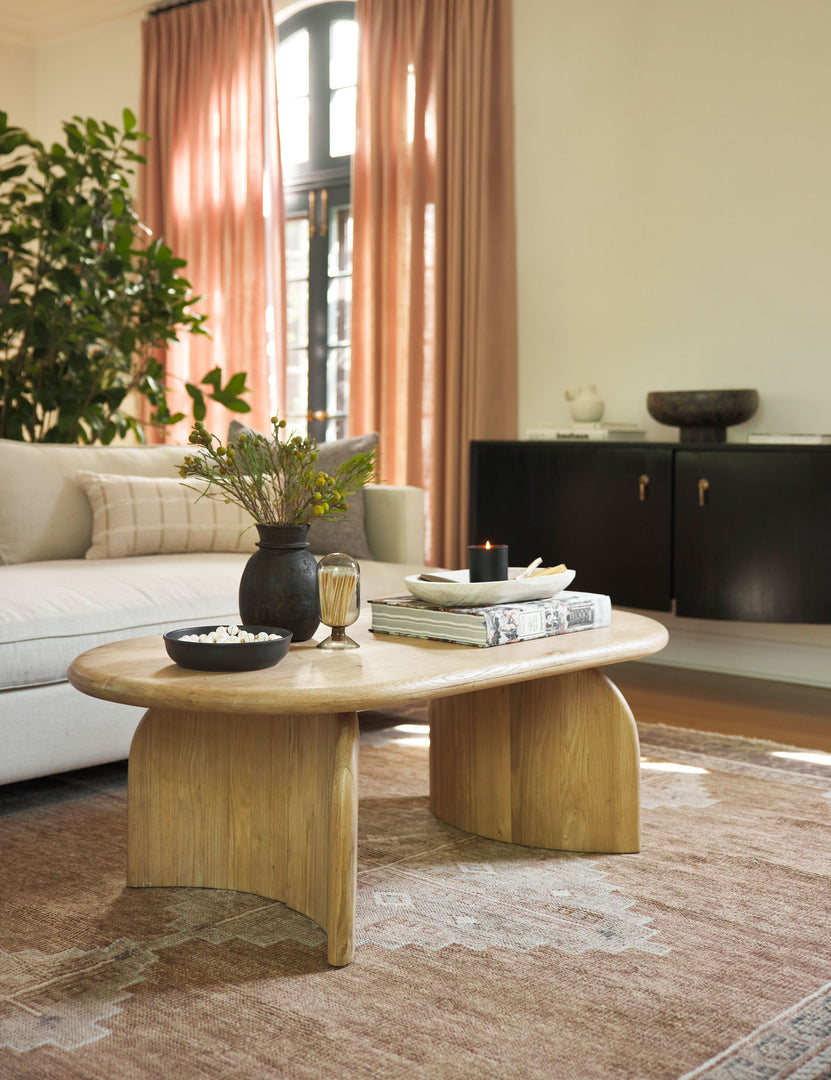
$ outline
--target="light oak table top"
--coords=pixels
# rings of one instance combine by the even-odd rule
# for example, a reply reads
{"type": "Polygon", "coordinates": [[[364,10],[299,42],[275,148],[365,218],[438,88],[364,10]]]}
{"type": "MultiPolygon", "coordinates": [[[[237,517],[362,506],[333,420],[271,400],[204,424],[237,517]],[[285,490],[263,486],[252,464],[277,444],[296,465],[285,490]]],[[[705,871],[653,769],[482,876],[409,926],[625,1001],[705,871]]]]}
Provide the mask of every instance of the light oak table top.
{"type": "Polygon", "coordinates": [[[611,626],[486,648],[370,633],[371,613],[366,609],[348,633],[361,645],[360,649],[334,652],[316,649],[317,641],[296,644],[276,667],[253,672],[229,673],[196,672],[179,667],[167,655],[161,635],[110,643],[81,654],[71,665],[67,674],[74,687],[91,696],[132,705],[196,711],[207,708],[228,713],[314,714],[384,708],[450,696],[474,689],[484,689],[639,658],[659,651],[667,643],[667,630],[654,620],[630,612],[613,611],[611,626]]]}

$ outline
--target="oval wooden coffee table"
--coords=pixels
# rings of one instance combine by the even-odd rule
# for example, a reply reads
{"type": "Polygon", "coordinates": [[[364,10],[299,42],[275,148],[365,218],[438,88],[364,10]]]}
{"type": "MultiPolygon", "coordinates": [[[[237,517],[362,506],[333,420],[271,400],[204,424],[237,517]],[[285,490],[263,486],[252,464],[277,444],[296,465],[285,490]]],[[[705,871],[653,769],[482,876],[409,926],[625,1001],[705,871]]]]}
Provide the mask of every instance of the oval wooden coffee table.
{"type": "Polygon", "coordinates": [[[298,643],[275,668],[245,673],[205,673],[186,670],[169,661],[160,635],[102,645],[79,656],[68,670],[72,685],[91,696],[149,708],[136,730],[129,756],[127,885],[134,886],[195,886],[240,890],[278,899],[312,918],[328,932],[328,963],[342,967],[353,958],[357,860],[358,711],[430,701],[430,806],[438,818],[462,829],[507,842],[574,851],[633,852],[640,847],[639,743],[632,713],[616,686],[594,668],[657,653],[668,641],[665,627],[641,615],[614,611],[610,627],[483,649],[369,633],[369,611],[349,631],[362,648],[344,652],[319,651],[315,642],[298,643]]]}

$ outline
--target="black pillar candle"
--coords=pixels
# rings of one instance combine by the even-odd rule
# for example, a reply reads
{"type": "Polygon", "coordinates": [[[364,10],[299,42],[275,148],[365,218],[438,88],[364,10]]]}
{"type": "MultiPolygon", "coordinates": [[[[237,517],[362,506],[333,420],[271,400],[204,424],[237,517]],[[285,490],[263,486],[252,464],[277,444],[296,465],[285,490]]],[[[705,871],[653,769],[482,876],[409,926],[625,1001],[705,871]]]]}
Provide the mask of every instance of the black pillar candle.
{"type": "Polygon", "coordinates": [[[484,545],[470,545],[468,549],[469,553],[469,582],[480,582],[508,580],[508,545],[493,545],[488,542],[484,545]]]}

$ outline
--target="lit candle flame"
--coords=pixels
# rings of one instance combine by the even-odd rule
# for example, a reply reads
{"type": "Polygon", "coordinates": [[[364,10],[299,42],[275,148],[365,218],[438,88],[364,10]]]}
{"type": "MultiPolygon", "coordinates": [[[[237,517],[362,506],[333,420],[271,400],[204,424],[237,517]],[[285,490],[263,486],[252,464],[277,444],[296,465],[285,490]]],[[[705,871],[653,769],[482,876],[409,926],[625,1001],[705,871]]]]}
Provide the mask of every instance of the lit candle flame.
{"type": "Polygon", "coordinates": [[[491,547],[490,540],[486,541],[485,546],[486,549],[490,549],[491,547]]]}

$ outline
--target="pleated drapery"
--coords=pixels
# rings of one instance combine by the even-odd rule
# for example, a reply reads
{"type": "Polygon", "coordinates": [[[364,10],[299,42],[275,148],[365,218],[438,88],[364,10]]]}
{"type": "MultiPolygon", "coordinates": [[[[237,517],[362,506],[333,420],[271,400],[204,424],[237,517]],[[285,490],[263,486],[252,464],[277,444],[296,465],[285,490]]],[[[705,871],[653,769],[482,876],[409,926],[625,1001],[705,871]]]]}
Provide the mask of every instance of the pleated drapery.
{"type": "MultiPolygon", "coordinates": [[[[170,407],[191,417],[190,401],[184,390],[185,379],[196,383],[214,366],[222,367],[224,380],[239,371],[247,372],[251,410],[245,420],[258,430],[269,430],[269,418],[284,402],[285,316],[283,199],[277,123],[274,20],[270,0],[212,0],[176,8],[148,17],[143,24],[142,127],[149,135],[141,194],[144,220],[187,264],[183,271],[201,300],[195,309],[208,315],[209,339],[187,335],[168,349],[165,361],[170,407]]],[[[210,403],[205,423],[212,432],[226,436],[230,413],[210,403]]],[[[190,418],[164,433],[169,440],[185,441],[190,425],[190,418]]]]}
{"type": "Polygon", "coordinates": [[[380,431],[384,480],[425,487],[428,501],[428,557],[435,566],[466,567],[469,440],[517,436],[517,324],[513,106],[510,0],[357,0],[361,45],[358,97],[358,144],[354,161],[353,194],[354,219],[353,344],[350,427],[353,432],[380,431]]]}

